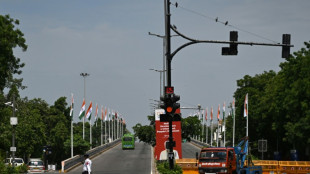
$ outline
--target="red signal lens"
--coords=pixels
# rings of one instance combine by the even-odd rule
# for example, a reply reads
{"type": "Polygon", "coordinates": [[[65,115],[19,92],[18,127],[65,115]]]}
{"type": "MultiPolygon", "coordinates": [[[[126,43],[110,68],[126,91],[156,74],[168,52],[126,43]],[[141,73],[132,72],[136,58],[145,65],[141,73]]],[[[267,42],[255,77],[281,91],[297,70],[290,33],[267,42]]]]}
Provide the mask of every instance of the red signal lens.
{"type": "Polygon", "coordinates": [[[173,108],[172,107],[168,107],[167,106],[166,111],[170,113],[171,111],[172,113],[173,108]]]}

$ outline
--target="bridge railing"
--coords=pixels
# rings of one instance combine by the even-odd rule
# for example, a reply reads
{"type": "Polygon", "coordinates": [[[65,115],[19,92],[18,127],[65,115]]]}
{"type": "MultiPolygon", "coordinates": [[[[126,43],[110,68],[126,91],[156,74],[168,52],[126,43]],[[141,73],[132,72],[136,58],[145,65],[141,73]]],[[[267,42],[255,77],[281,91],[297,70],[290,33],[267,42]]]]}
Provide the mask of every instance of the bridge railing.
{"type": "MultiPolygon", "coordinates": [[[[65,160],[61,162],[61,166],[62,166],[61,172],[66,172],[79,165],[83,162],[84,158],[84,156],[82,155],[77,155],[73,157],[65,160]]],[[[89,156],[91,158],[92,158],[98,155],[104,151],[116,145],[121,142],[121,139],[118,139],[110,143],[104,144],[100,146],[94,148],[86,152],[89,156]]]]}

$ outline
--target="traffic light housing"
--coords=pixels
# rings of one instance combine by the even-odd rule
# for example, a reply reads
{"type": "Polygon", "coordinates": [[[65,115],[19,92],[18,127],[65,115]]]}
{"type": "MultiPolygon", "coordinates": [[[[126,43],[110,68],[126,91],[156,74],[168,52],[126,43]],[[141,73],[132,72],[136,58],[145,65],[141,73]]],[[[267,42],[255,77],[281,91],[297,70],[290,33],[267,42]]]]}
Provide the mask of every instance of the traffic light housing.
{"type": "MultiPolygon", "coordinates": [[[[238,44],[234,43],[230,43],[230,47],[222,47],[222,55],[237,55],[238,53],[238,44]]],[[[230,31],[230,40],[231,42],[235,42],[238,41],[238,32],[236,31],[230,31]]]]}
{"type": "MultiPolygon", "coordinates": [[[[290,46],[282,46],[282,58],[288,58],[290,54],[290,46]]],[[[291,39],[290,34],[283,34],[282,37],[282,44],[290,45],[290,41],[291,39]]]]}
{"type": "Polygon", "coordinates": [[[175,89],[172,87],[166,87],[166,91],[165,95],[160,97],[160,99],[162,102],[160,105],[161,108],[165,110],[165,114],[161,114],[160,117],[160,121],[163,122],[169,122],[170,120],[175,121],[181,121],[180,106],[180,104],[176,102],[180,100],[180,96],[179,95],[175,95],[173,90],[175,89]],[[171,90],[168,90],[169,89],[171,90]]]}

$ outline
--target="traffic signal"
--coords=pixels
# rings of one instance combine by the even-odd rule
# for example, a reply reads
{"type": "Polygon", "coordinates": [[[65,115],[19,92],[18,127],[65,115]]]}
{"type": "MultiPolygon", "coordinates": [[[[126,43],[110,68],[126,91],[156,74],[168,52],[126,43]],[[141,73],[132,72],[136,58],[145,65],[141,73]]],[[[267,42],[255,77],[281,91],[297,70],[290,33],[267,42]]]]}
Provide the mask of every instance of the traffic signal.
{"type": "MultiPolygon", "coordinates": [[[[238,53],[238,44],[234,43],[230,43],[230,47],[222,47],[222,55],[237,55],[238,53]]],[[[238,32],[236,31],[230,31],[230,40],[231,42],[235,42],[238,41],[238,32]]]]}
{"type": "MultiPolygon", "coordinates": [[[[288,58],[290,54],[290,46],[282,46],[282,58],[288,58]]],[[[290,45],[290,41],[291,39],[290,34],[283,34],[282,39],[282,44],[285,44],[290,45]]]]}

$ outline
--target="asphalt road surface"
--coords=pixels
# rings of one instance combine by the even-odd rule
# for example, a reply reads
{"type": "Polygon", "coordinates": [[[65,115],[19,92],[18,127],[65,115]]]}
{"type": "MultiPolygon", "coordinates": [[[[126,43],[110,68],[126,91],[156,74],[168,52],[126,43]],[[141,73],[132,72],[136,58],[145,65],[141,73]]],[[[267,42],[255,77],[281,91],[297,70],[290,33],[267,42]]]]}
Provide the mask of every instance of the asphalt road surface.
{"type": "Polygon", "coordinates": [[[200,152],[200,149],[202,148],[199,148],[196,146],[190,143],[186,142],[187,143],[182,143],[182,158],[196,158],[196,152],[200,152]]]}
{"type": "MultiPolygon", "coordinates": [[[[143,143],[136,142],[135,145],[136,146],[134,150],[122,150],[120,144],[113,148],[92,159],[92,174],[151,174],[151,162],[152,157],[151,153],[151,146],[143,143]]],[[[74,174],[82,174],[82,165],[78,167],[67,173],[74,174]]]]}

